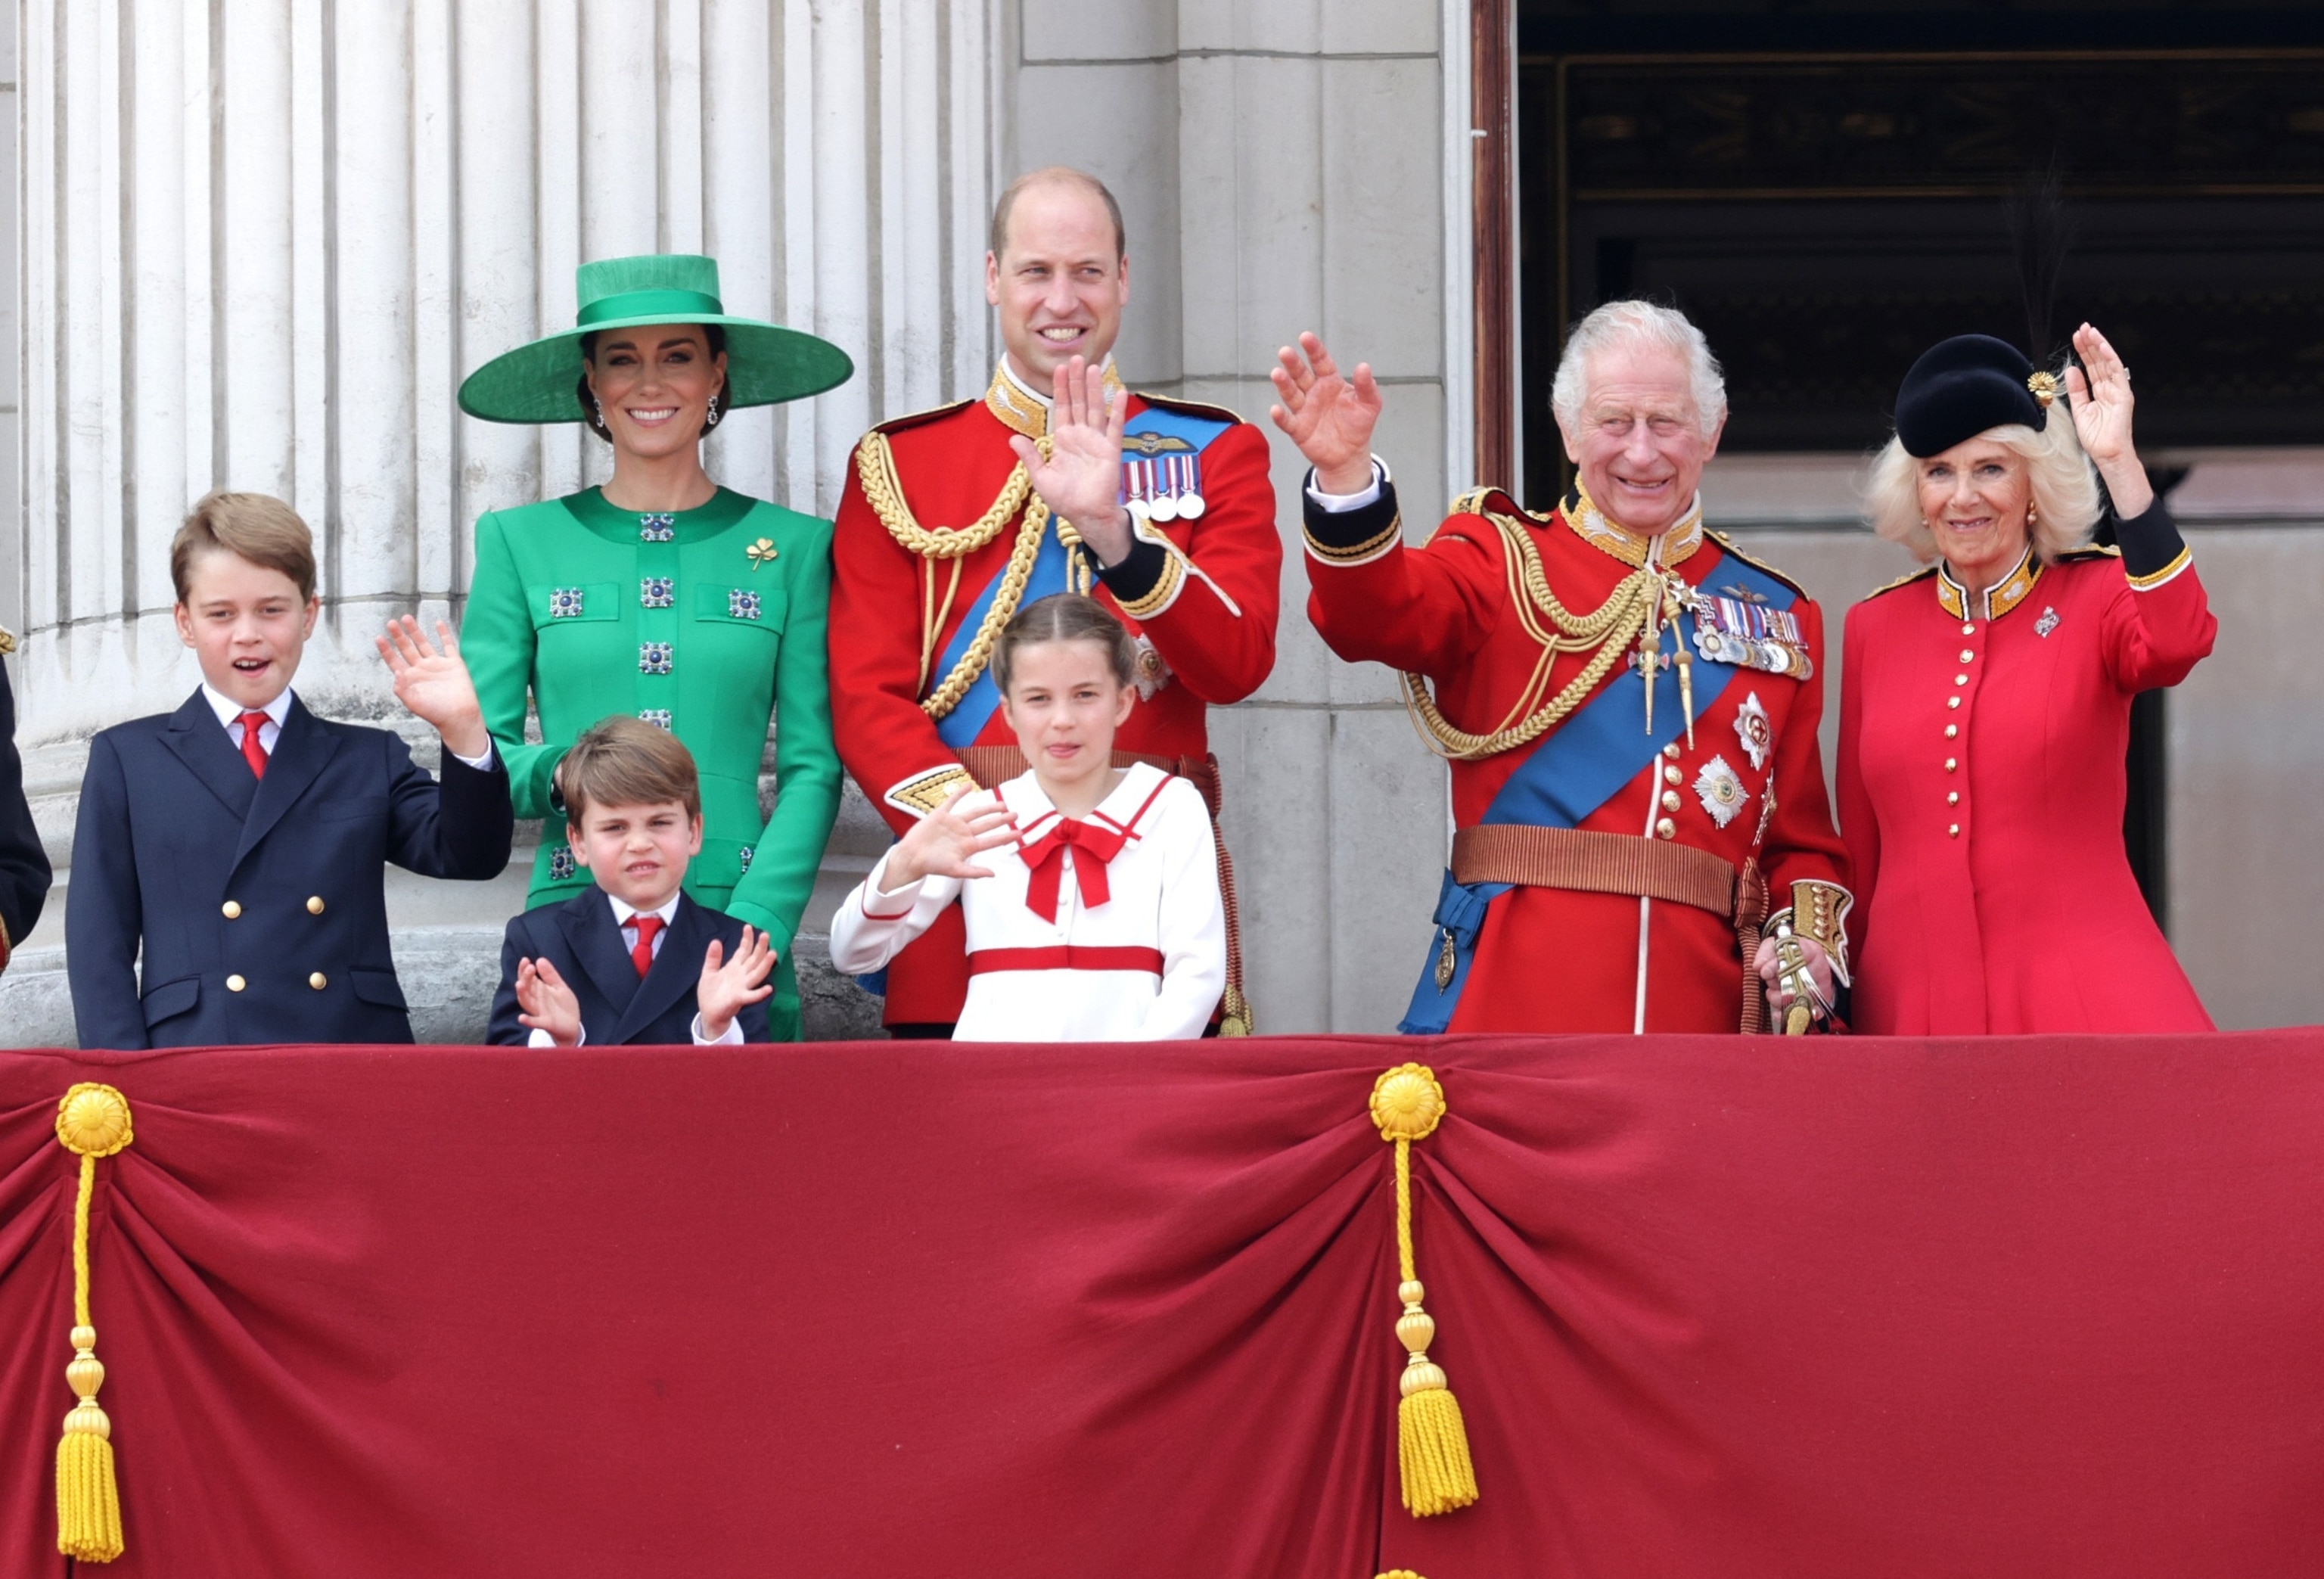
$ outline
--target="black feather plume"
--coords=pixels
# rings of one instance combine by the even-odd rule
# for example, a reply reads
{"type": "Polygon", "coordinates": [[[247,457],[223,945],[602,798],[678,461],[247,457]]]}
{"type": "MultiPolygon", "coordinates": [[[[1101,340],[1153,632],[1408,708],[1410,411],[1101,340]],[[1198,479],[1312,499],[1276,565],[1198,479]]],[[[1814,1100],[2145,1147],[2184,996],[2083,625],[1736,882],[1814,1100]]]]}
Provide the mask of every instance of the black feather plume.
{"type": "Polygon", "coordinates": [[[2005,212],[2012,241],[2027,324],[2027,355],[2037,367],[2054,367],[2060,346],[2053,325],[2063,266],[2073,239],[2070,218],[2062,198],[2060,169],[2053,162],[2047,169],[2032,173],[2005,201],[2005,212]]]}

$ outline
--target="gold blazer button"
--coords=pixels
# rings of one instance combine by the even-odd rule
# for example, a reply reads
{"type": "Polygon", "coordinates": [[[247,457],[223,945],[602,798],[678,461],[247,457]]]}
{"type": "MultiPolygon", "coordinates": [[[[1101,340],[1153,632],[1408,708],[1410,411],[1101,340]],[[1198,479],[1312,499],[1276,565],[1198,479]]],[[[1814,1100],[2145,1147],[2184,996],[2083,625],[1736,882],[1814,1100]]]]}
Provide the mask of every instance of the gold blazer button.
{"type": "Polygon", "coordinates": [[[320,915],[326,909],[325,901],[318,896],[310,896],[306,902],[306,909],[311,915],[320,915]]]}
{"type": "Polygon", "coordinates": [[[222,915],[229,920],[238,919],[242,913],[242,908],[237,901],[228,900],[222,906],[222,915]]]}
{"type": "Polygon", "coordinates": [[[226,979],[226,985],[229,991],[237,993],[243,992],[246,985],[245,979],[239,974],[228,975],[226,979]]]}
{"type": "Polygon", "coordinates": [[[324,990],[328,983],[326,975],[320,972],[317,972],[310,974],[309,981],[309,987],[318,991],[324,990]]]}

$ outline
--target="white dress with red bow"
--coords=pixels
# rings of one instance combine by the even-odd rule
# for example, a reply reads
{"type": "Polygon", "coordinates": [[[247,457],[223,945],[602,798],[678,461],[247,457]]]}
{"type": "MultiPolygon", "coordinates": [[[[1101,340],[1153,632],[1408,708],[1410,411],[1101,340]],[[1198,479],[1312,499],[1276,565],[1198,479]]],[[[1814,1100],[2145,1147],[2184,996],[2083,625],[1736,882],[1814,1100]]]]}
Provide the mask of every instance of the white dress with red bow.
{"type": "MultiPolygon", "coordinates": [[[[853,974],[876,971],[926,929],[956,897],[964,906],[971,982],[954,1039],[982,1041],[1081,1041],[1192,1039],[1203,1034],[1225,985],[1225,929],[1212,823],[1200,792],[1189,782],[1142,762],[1126,769],[1122,781],[1087,818],[1077,821],[1059,815],[1029,771],[990,792],[1017,817],[1018,840],[977,858],[994,875],[969,881],[936,876],[889,891],[884,857],[843,902],[831,928],[834,965],[853,974]]],[[[973,810],[985,798],[973,794],[962,806],[973,810]]]]}

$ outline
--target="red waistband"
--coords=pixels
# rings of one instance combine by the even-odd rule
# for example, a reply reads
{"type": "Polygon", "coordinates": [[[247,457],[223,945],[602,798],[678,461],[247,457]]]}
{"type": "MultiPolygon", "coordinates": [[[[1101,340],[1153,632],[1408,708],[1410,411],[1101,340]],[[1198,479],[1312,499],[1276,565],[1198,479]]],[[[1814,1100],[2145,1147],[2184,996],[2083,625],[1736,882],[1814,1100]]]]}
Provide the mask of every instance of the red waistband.
{"type": "Polygon", "coordinates": [[[1090,971],[1135,971],[1161,975],[1164,957],[1159,950],[1151,947],[1075,946],[973,950],[967,957],[970,975],[1001,972],[1065,969],[1090,971]]]}

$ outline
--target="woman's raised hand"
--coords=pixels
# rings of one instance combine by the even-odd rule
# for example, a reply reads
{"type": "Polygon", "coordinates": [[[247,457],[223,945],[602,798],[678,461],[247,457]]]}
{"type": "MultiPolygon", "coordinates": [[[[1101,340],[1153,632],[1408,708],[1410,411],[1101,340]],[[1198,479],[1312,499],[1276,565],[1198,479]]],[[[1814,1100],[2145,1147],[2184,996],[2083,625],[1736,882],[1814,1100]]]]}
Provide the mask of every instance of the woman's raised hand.
{"type": "Polygon", "coordinates": [[[2128,369],[2105,336],[2086,322],[2071,337],[2082,366],[2069,366],[2065,377],[2070,412],[2081,446],[2104,479],[2118,512],[2126,518],[2143,514],[2153,496],[2136,456],[2133,441],[2134,399],[2128,369]]]}
{"type": "Polygon", "coordinates": [[[992,876],[991,870],[975,863],[973,858],[986,851],[1016,841],[1015,815],[996,799],[973,808],[962,804],[966,797],[983,793],[973,788],[963,788],[908,830],[888,857],[886,881],[899,889],[932,874],[966,880],[992,876]]]}
{"type": "Polygon", "coordinates": [[[1281,402],[1270,407],[1271,419],[1316,469],[1318,487],[1326,494],[1343,494],[1360,493],[1371,483],[1370,441],[1383,405],[1379,389],[1368,364],[1358,364],[1351,379],[1342,375],[1317,335],[1303,331],[1297,350],[1286,346],[1278,350],[1279,365],[1269,372],[1281,402]]]}

